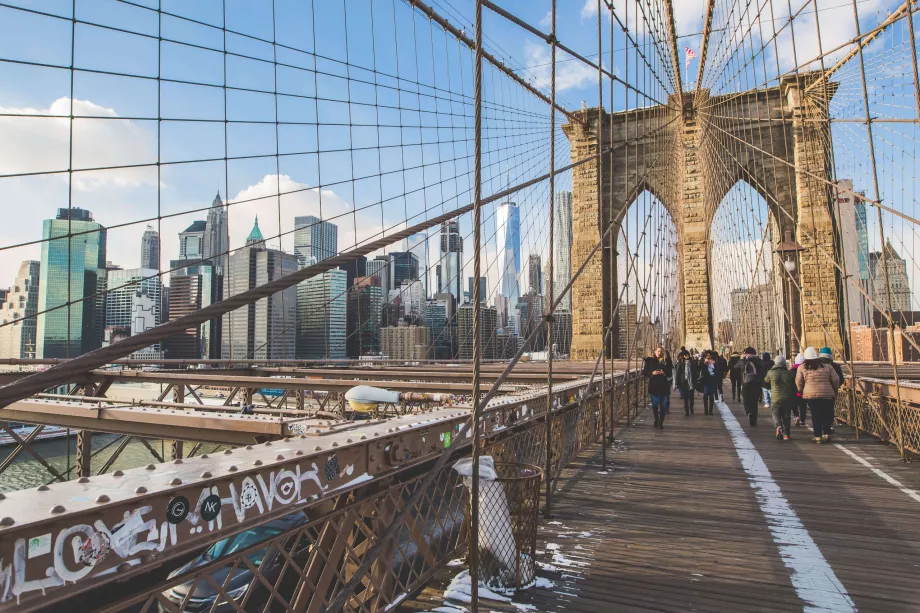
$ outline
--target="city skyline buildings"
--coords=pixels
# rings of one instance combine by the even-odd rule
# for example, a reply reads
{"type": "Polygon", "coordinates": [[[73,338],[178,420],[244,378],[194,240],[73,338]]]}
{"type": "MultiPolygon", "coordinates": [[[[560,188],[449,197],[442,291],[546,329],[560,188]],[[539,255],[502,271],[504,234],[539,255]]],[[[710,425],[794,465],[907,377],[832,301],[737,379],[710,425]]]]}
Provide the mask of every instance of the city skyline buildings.
{"type": "Polygon", "coordinates": [[[94,220],[90,210],[73,207],[58,209],[56,218],[43,221],[38,307],[36,342],[36,358],[62,358],[73,357],[99,348],[102,342],[105,315],[103,290],[106,282],[106,258],[107,230],[94,220]]]}
{"type": "Polygon", "coordinates": [[[139,268],[144,268],[158,271],[160,266],[160,240],[158,232],[152,226],[148,224],[141,239],[141,256],[139,268]]]}
{"type": "Polygon", "coordinates": [[[209,209],[205,225],[205,233],[203,238],[202,251],[203,257],[211,261],[217,274],[223,274],[227,267],[229,256],[229,239],[227,213],[219,191],[219,189],[209,209]]]}
{"type": "MultiPolygon", "coordinates": [[[[571,260],[571,250],[573,239],[573,224],[572,220],[573,210],[572,191],[558,191],[555,196],[556,211],[554,217],[554,252],[551,257],[553,257],[553,282],[554,298],[559,295],[570,281],[572,265],[571,260]]],[[[561,301],[560,306],[570,311],[572,310],[571,299],[571,291],[561,301]]]]}
{"type": "Polygon", "coordinates": [[[503,312],[499,314],[499,319],[507,326],[508,317],[514,310],[519,298],[519,279],[521,271],[520,238],[520,212],[516,202],[506,201],[497,206],[495,215],[496,221],[496,262],[498,266],[498,294],[505,299],[501,307],[503,312]]]}

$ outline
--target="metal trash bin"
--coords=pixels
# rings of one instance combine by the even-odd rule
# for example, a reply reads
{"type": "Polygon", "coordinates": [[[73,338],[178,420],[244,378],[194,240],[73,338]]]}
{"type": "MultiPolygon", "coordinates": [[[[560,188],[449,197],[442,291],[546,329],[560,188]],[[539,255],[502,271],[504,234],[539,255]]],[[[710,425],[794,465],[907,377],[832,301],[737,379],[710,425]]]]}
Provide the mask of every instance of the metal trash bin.
{"type": "MultiPolygon", "coordinates": [[[[482,456],[480,466],[479,549],[479,581],[494,591],[513,591],[527,587],[534,582],[537,527],[537,520],[543,472],[541,468],[530,464],[494,462],[490,456],[482,456]]],[[[468,494],[471,478],[464,470],[454,466],[463,475],[468,494]]],[[[464,468],[471,469],[471,461],[467,459],[457,463],[465,463],[464,468]]],[[[469,502],[466,508],[466,522],[469,527],[469,502]]]]}

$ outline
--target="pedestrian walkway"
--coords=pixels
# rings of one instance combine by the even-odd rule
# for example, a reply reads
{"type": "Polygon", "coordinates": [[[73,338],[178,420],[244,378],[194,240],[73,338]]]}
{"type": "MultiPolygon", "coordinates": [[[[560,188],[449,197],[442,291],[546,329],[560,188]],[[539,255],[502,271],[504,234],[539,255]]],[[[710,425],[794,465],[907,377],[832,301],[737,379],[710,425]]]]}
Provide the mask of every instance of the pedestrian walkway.
{"type": "MultiPolygon", "coordinates": [[[[532,588],[514,597],[514,603],[484,601],[480,611],[604,612],[609,611],[920,611],[920,471],[916,464],[902,463],[894,449],[864,436],[857,441],[854,430],[840,427],[832,445],[812,443],[810,429],[796,428],[789,442],[776,441],[770,416],[762,413],[758,427],[748,427],[740,403],[721,404],[715,415],[685,417],[676,395],[663,432],[652,428],[650,411],[643,415],[607,455],[613,459],[605,472],[597,447],[583,454],[564,474],[551,521],[541,520],[539,548],[540,576],[553,586],[532,588]]],[[[453,611],[442,595],[447,582],[461,569],[454,567],[441,574],[418,598],[401,606],[400,611],[453,611]]]]}

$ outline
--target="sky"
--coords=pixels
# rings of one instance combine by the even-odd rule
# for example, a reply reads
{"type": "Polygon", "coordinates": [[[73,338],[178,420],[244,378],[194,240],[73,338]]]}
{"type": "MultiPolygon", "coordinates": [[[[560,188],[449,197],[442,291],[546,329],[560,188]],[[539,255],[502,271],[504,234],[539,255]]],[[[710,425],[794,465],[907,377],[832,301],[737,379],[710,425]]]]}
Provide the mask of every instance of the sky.
{"type": "MultiPolygon", "coordinates": [[[[162,0],[159,14],[156,1],[76,0],[76,25],[70,20],[72,0],[15,0],[0,8],[0,204],[11,213],[0,227],[0,288],[11,284],[21,261],[40,257],[41,222],[67,206],[88,208],[108,230],[108,260],[129,269],[140,264],[140,237],[148,223],[161,232],[161,270],[178,256],[178,233],[205,214],[216,193],[229,200],[230,248],[241,246],[256,217],[269,243],[293,250],[293,216],[315,214],[339,225],[339,250],[466,204],[472,200],[472,54],[401,0],[162,0]]],[[[547,106],[493,69],[485,70],[483,195],[545,173],[549,155],[547,106]]],[[[484,15],[486,47],[539,89],[549,87],[549,49],[542,41],[487,10],[484,15]]],[[[521,207],[522,279],[526,279],[527,253],[548,254],[548,185],[544,182],[513,195],[521,207]]],[[[558,2],[558,38],[592,60],[596,58],[597,0],[558,2]]],[[[559,101],[569,109],[598,105],[596,71],[560,53],[557,74],[559,101]]],[[[856,34],[849,0],[817,0],[823,49],[832,49],[856,34]]],[[[679,0],[674,2],[680,49],[689,45],[698,55],[706,0],[679,0]]],[[[799,61],[818,55],[814,12],[805,10],[793,22],[799,61]]],[[[632,82],[644,88],[634,52],[626,52],[622,31],[615,30],[613,73],[632,82]]],[[[432,7],[471,36],[473,0],[431,0],[432,7]]],[[[484,264],[493,294],[496,279],[494,203],[484,208],[484,264]]],[[[549,0],[503,4],[525,21],[549,31],[549,0]]],[[[858,0],[864,29],[878,22],[895,0],[858,0]]],[[[769,45],[765,55],[786,71],[794,65],[788,29],[779,39],[777,59],[769,45]]],[[[627,103],[621,86],[616,87],[612,104],[604,83],[604,106],[620,111],[627,103]]],[[[557,165],[569,163],[569,152],[563,133],[557,128],[557,165]]],[[[438,243],[436,228],[428,232],[432,288],[438,243]]],[[[609,16],[602,19],[604,65],[609,68],[609,16]]],[[[470,215],[461,220],[468,261],[472,250],[470,215]]],[[[711,77],[713,89],[732,89],[723,69],[711,77]]],[[[751,0],[749,9],[770,20],[767,0],[751,0]]],[[[635,14],[634,2],[614,0],[617,15],[635,14]]],[[[571,172],[557,178],[557,190],[571,187],[571,172]]],[[[689,82],[696,84],[697,60],[690,64],[689,82]]],[[[709,66],[723,66],[726,59],[715,54],[709,66]]],[[[714,46],[727,33],[713,32],[714,46]]],[[[473,271],[467,262],[462,287],[473,271]]],[[[776,24],[787,18],[777,7],[776,24]]]]}

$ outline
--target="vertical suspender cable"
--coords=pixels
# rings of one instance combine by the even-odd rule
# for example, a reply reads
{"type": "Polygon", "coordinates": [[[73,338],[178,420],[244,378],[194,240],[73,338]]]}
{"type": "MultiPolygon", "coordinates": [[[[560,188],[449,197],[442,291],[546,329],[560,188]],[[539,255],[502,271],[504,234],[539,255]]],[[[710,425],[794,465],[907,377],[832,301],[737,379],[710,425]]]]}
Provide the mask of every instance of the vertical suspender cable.
{"type": "Polygon", "coordinates": [[[544,510],[545,517],[551,517],[551,503],[552,435],[551,420],[553,399],[552,390],[553,355],[553,316],[551,309],[554,302],[554,266],[555,180],[555,113],[556,81],[556,0],[551,0],[551,34],[550,45],[551,49],[550,120],[550,160],[549,195],[550,199],[549,226],[549,272],[547,280],[549,312],[546,317],[547,333],[547,386],[545,436],[545,486],[546,496],[544,510]]]}

